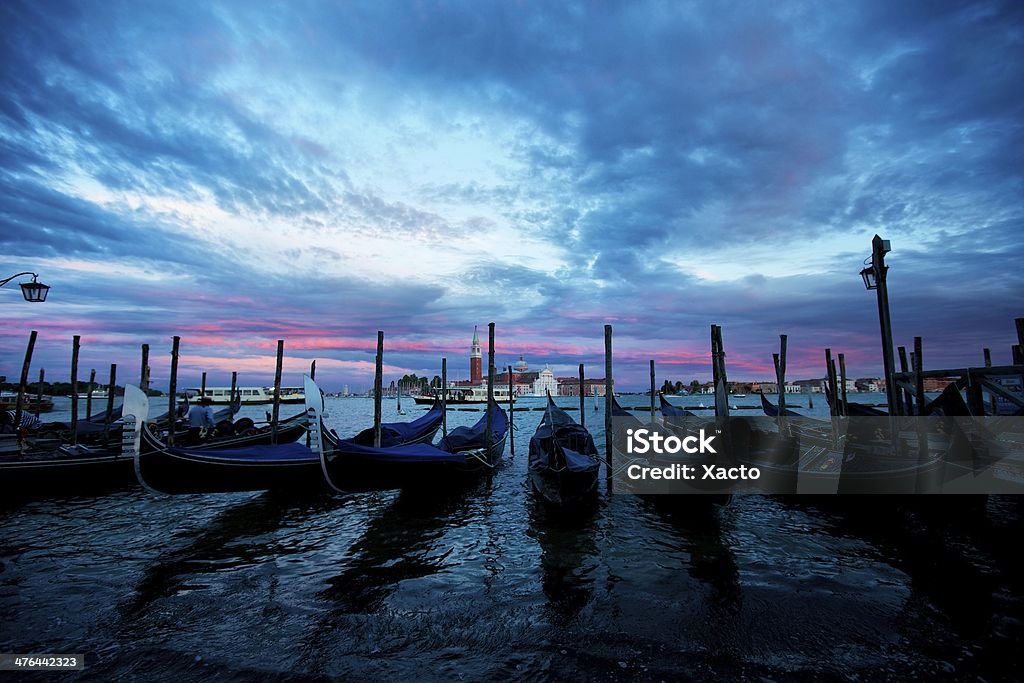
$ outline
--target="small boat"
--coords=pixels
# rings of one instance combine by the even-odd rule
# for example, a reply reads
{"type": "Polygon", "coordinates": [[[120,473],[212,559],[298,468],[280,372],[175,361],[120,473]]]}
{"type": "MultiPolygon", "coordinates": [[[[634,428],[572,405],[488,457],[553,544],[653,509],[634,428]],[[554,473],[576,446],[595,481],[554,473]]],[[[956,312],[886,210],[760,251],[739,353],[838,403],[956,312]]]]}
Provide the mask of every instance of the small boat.
{"type": "Polygon", "coordinates": [[[502,459],[508,431],[508,419],[504,410],[492,402],[487,413],[471,427],[459,427],[452,430],[435,446],[425,441],[378,447],[352,440],[333,441],[324,438],[323,472],[333,489],[347,492],[376,490],[436,488],[459,484],[493,472],[502,459]],[[487,422],[489,416],[491,423],[491,435],[487,438],[487,422]]]}
{"type": "Polygon", "coordinates": [[[732,394],[733,397],[738,398],[746,398],[747,396],[747,394],[743,393],[739,394],[732,394]]]}
{"type": "MultiPolygon", "coordinates": [[[[35,396],[25,394],[22,408],[23,412],[51,412],[54,408],[54,402],[48,397],[43,397],[41,401],[35,396]]],[[[17,392],[2,392],[0,395],[0,410],[16,410],[18,394],[17,392]]]]}
{"type": "MultiPolygon", "coordinates": [[[[235,387],[236,398],[242,405],[257,405],[273,403],[274,397],[273,387],[253,387],[235,387]]],[[[205,392],[200,388],[190,388],[185,391],[186,395],[193,397],[206,396],[211,399],[214,405],[228,405],[232,403],[231,387],[206,387],[205,392]]],[[[280,404],[304,404],[303,388],[299,387],[282,387],[280,393],[280,404]]]]}
{"type": "Polygon", "coordinates": [[[529,479],[533,488],[544,502],[558,506],[570,506],[583,503],[596,496],[600,463],[596,446],[590,433],[563,410],[556,405],[549,392],[547,409],[529,445],[529,479]]]}
{"type": "MultiPolygon", "coordinates": [[[[450,385],[446,394],[446,405],[481,404],[488,404],[488,393],[486,384],[471,386],[464,386],[450,385]]],[[[493,390],[493,400],[500,404],[507,404],[510,400],[509,388],[495,386],[493,390]]],[[[430,405],[438,400],[438,396],[433,394],[422,394],[413,397],[415,403],[430,405]]],[[[511,395],[511,400],[515,402],[515,396],[511,395]]]]}

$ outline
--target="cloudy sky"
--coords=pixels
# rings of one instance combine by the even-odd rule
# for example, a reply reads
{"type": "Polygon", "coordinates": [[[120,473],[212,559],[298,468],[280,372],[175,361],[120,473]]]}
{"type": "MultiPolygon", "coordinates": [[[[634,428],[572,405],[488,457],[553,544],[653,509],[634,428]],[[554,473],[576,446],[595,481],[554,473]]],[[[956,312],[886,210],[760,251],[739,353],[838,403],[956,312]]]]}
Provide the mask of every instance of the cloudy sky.
{"type": "Polygon", "coordinates": [[[790,377],[822,376],[824,347],[846,353],[851,375],[880,373],[876,302],[858,277],[875,232],[892,241],[889,284],[897,345],[923,335],[927,367],[980,364],[982,346],[992,347],[996,363],[1008,363],[1014,317],[1024,316],[1024,7],[1019,3],[856,2],[852,3],[558,2],[18,3],[0,2],[0,277],[30,269],[53,288],[45,305],[22,302],[14,282],[0,291],[0,375],[17,376],[30,329],[40,331],[33,366],[56,380],[69,374],[72,334],[83,335],[82,368],[119,363],[122,379],[137,379],[140,344],[150,343],[154,383],[167,384],[171,335],[182,336],[181,375],[187,384],[207,369],[211,384],[227,383],[231,369],[253,384],[272,380],[276,339],[286,339],[285,383],[295,383],[313,358],[327,390],[370,385],[377,329],[385,331],[387,373],[437,374],[444,355],[454,378],[466,378],[472,326],[496,322],[499,365],[525,358],[568,375],[583,361],[592,376],[603,376],[603,324],[614,325],[616,378],[624,388],[644,386],[650,357],[658,361],[659,381],[709,377],[709,324],[723,325],[730,379],[767,378],[780,332],[790,335],[790,377]]]}

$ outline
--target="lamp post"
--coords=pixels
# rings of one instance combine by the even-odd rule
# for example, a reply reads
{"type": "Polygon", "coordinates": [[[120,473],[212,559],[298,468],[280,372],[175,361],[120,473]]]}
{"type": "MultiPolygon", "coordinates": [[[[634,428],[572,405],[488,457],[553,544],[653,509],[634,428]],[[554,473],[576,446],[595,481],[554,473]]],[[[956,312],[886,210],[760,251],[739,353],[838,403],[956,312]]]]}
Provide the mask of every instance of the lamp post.
{"type": "Polygon", "coordinates": [[[883,362],[886,385],[886,392],[890,415],[898,415],[900,411],[896,398],[896,390],[893,377],[894,365],[892,334],[886,279],[888,267],[884,264],[885,255],[891,251],[890,240],[883,240],[877,233],[872,240],[872,256],[864,261],[866,266],[860,273],[867,289],[876,291],[882,342],[883,362]]]}
{"type": "Polygon", "coordinates": [[[20,283],[24,300],[31,302],[42,302],[46,300],[50,287],[38,281],[38,274],[26,271],[14,275],[0,281],[0,288],[16,278],[25,275],[32,275],[32,281],[27,283],[20,283]]]}

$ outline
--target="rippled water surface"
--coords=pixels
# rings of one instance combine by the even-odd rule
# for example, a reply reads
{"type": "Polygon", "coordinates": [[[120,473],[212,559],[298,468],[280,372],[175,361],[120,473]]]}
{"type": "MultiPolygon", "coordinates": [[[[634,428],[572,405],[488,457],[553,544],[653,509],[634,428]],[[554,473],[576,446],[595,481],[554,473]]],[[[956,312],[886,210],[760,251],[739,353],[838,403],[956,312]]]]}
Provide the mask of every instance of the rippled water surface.
{"type": "MultiPolygon", "coordinates": [[[[540,506],[526,486],[526,444],[542,413],[517,411],[516,453],[495,476],[464,491],[443,495],[389,492],[333,497],[276,497],[261,493],[158,497],[134,487],[102,497],[0,502],[0,652],[85,652],[85,680],[178,678],[223,680],[400,677],[404,679],[587,679],[620,680],[794,679],[889,679],[1012,680],[1022,634],[1020,503],[996,497],[973,507],[964,501],[930,505],[893,501],[837,506],[834,500],[740,496],[727,507],[669,509],[635,497],[602,494],[595,507],[568,517],[540,506]]],[[[373,404],[365,399],[330,400],[331,422],[344,435],[368,424],[373,404]]],[[[449,425],[473,423],[481,413],[454,410],[449,425]]],[[[385,404],[385,419],[397,418],[392,401],[385,404]]],[[[588,422],[604,419],[588,405],[588,422]]],[[[406,402],[409,420],[421,411],[406,402]]]]}

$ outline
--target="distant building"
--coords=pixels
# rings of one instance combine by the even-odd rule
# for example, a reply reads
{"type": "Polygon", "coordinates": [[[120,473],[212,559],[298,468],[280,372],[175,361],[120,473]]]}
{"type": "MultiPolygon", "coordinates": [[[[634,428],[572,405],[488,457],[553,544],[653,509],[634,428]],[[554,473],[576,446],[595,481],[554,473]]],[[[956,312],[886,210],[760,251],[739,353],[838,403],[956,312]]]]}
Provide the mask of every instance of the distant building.
{"type": "Polygon", "coordinates": [[[523,356],[524,355],[520,355],[519,358],[514,367],[514,372],[521,375],[527,373],[529,369],[528,365],[523,356]]]}
{"type": "MultiPolygon", "coordinates": [[[[565,377],[561,378],[557,378],[558,386],[558,395],[563,396],[579,396],[580,385],[578,377],[565,377]]],[[[584,379],[584,396],[605,396],[605,378],[584,379]]]]}
{"type": "Polygon", "coordinates": [[[942,392],[950,383],[955,382],[957,378],[944,377],[938,378],[933,378],[927,377],[923,379],[924,391],[929,392],[942,392]]]}
{"type": "Polygon", "coordinates": [[[553,396],[558,395],[558,383],[549,367],[546,366],[539,374],[538,378],[533,382],[533,396],[546,396],[548,392],[553,396]]]}
{"type": "Polygon", "coordinates": [[[474,331],[470,353],[470,383],[476,385],[483,382],[482,367],[482,355],[481,346],[476,325],[474,331]]]}

